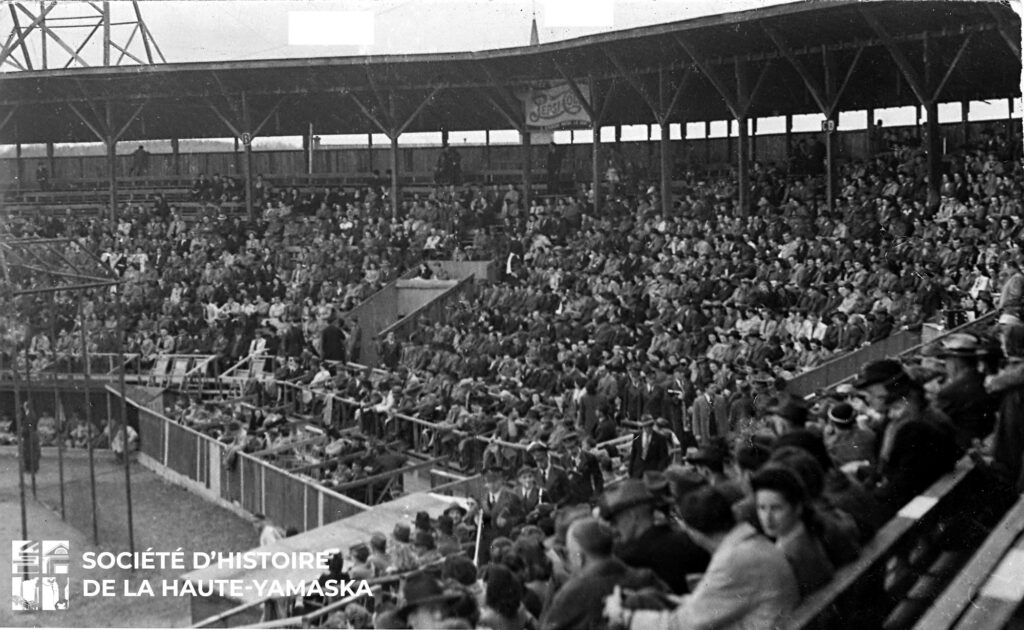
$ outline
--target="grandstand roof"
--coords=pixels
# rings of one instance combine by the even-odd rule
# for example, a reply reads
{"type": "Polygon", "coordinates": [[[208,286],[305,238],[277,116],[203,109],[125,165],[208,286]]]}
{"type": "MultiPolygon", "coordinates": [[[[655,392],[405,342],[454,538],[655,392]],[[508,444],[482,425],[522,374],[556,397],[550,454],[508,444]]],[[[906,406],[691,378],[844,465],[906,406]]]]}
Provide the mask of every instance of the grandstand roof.
{"type": "Polygon", "coordinates": [[[615,82],[610,100],[596,103],[604,125],[655,123],[650,106],[667,107],[682,77],[689,74],[669,121],[729,120],[738,107],[752,116],[817,113],[823,101],[843,111],[918,104],[921,96],[944,102],[1019,96],[1021,20],[1007,4],[986,2],[914,2],[840,0],[803,2],[607,33],[541,45],[475,52],[176,64],[0,73],[0,143],[96,141],[98,134],[123,131],[120,140],[232,136],[223,119],[250,130],[265,122],[259,135],[305,135],[311,121],[319,134],[380,132],[366,114],[373,116],[383,127],[417,131],[503,129],[524,114],[512,95],[517,90],[570,76],[579,81],[593,78],[600,96],[615,82]],[[241,95],[243,91],[250,122],[245,126],[241,95]],[[108,126],[104,101],[114,102],[108,126]],[[143,101],[141,116],[127,123],[143,101]],[[728,105],[719,90],[732,96],[728,105]],[[818,98],[806,85],[816,86],[818,98]]]}

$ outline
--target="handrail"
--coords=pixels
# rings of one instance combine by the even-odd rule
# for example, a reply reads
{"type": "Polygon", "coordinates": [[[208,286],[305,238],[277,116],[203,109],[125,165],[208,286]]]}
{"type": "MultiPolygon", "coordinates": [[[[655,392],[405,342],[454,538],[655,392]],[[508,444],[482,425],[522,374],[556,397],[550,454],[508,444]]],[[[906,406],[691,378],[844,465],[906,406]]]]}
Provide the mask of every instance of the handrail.
{"type": "Polygon", "coordinates": [[[220,378],[239,378],[230,373],[240,368],[243,364],[260,356],[268,355],[266,348],[258,350],[244,357],[221,373],[220,378]]]}
{"type": "Polygon", "coordinates": [[[440,457],[396,469],[336,485],[333,489],[339,491],[355,489],[381,481],[389,480],[399,474],[403,475],[409,472],[414,472],[421,469],[431,467],[445,460],[446,458],[440,457]]]}

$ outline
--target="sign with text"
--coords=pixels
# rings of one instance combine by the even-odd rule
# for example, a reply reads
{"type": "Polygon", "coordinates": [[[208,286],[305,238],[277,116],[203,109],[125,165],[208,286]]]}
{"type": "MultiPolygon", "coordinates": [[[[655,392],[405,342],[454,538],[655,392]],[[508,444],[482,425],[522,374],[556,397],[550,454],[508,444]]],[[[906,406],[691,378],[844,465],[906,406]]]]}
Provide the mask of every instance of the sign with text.
{"type": "MultiPolygon", "coordinates": [[[[549,130],[556,129],[589,128],[591,124],[590,118],[576,94],[566,82],[559,82],[547,88],[535,88],[521,96],[524,100],[526,126],[530,129],[542,129],[549,130]]],[[[590,95],[588,86],[582,84],[579,89],[582,96],[589,101],[590,95]]]]}

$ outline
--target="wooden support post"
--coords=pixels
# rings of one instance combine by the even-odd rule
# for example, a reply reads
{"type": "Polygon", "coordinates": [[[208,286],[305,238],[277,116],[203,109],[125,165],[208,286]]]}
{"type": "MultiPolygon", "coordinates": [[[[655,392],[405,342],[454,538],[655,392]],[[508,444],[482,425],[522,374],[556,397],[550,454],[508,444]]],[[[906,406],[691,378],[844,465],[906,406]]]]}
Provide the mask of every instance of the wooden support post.
{"type": "Polygon", "coordinates": [[[525,131],[521,133],[523,160],[523,195],[524,205],[527,213],[532,203],[532,150],[531,143],[532,141],[530,132],[525,131]]]}
{"type": "Polygon", "coordinates": [[[600,122],[595,120],[592,126],[593,131],[592,146],[592,173],[593,199],[593,210],[596,216],[599,211],[601,200],[600,154],[600,122]]]}
{"type": "Polygon", "coordinates": [[[175,176],[180,176],[180,146],[179,139],[175,138],[171,138],[172,162],[173,172],[175,176]]]}
{"type": "Polygon", "coordinates": [[[55,158],[54,143],[49,141],[46,145],[46,153],[48,174],[51,182],[56,179],[55,158]]]}
{"type": "Polygon", "coordinates": [[[671,191],[672,170],[671,165],[670,124],[666,119],[661,125],[660,144],[660,185],[662,212],[662,216],[668,217],[673,209],[671,191]]]}
{"type": "Polygon", "coordinates": [[[492,168],[491,163],[491,155],[490,134],[490,130],[485,130],[484,162],[484,166],[486,171],[488,171],[488,177],[492,176],[490,172],[492,168]]]}
{"type": "Polygon", "coordinates": [[[391,173],[390,192],[393,218],[397,219],[399,215],[399,209],[400,205],[398,177],[399,159],[398,134],[390,135],[390,155],[391,173]]]}
{"type": "Polygon", "coordinates": [[[106,129],[107,137],[106,142],[108,166],[109,190],[110,217],[112,221],[116,221],[118,188],[117,183],[117,164],[116,147],[117,139],[114,134],[113,113],[112,103],[109,100],[105,101],[106,121],[106,129]]]}
{"type": "Polygon", "coordinates": [[[710,173],[710,145],[711,125],[711,121],[709,120],[705,122],[704,155],[705,170],[710,173]]]}
{"type": "Polygon", "coordinates": [[[871,157],[879,151],[880,139],[876,137],[876,133],[874,115],[874,109],[869,107],[866,111],[867,124],[866,125],[866,157],[871,157]]]}
{"type": "Polygon", "coordinates": [[[835,157],[836,131],[830,130],[826,130],[825,134],[826,156],[826,195],[827,207],[831,212],[834,208],[835,200],[836,173],[835,164],[835,157]]]}
{"type": "Polygon", "coordinates": [[[374,170],[374,157],[372,133],[367,133],[368,143],[367,147],[368,151],[368,172],[372,174],[374,170]]]}
{"type": "Polygon", "coordinates": [[[786,115],[784,125],[785,125],[784,134],[784,138],[786,155],[786,159],[790,160],[792,156],[792,115],[786,115]]]}
{"type": "Polygon", "coordinates": [[[962,137],[962,142],[964,147],[968,146],[970,142],[969,120],[970,102],[966,100],[961,102],[961,115],[962,137]]]}
{"type": "Polygon", "coordinates": [[[254,133],[252,127],[252,121],[247,99],[246,94],[243,90],[240,95],[241,114],[243,135],[242,140],[244,147],[244,172],[245,198],[247,218],[251,222],[255,221],[255,211],[253,201],[253,195],[252,144],[254,133]]]}
{"type": "Polygon", "coordinates": [[[943,159],[942,141],[938,117],[938,101],[932,101],[926,104],[926,128],[928,161],[927,165],[928,175],[928,208],[937,209],[940,202],[939,192],[943,159]]]}
{"type": "Polygon", "coordinates": [[[756,162],[757,158],[757,143],[758,117],[750,118],[751,130],[749,140],[749,152],[751,162],[756,162]]]}
{"type": "Polygon", "coordinates": [[[22,144],[18,141],[15,146],[15,166],[16,174],[15,172],[17,191],[20,193],[23,189],[23,181],[24,175],[22,157],[22,144]]]}
{"type": "Polygon", "coordinates": [[[749,177],[748,129],[748,120],[745,116],[737,120],[738,130],[738,157],[737,161],[738,171],[738,207],[741,216],[746,216],[749,211],[750,202],[749,197],[750,192],[749,177]]]}

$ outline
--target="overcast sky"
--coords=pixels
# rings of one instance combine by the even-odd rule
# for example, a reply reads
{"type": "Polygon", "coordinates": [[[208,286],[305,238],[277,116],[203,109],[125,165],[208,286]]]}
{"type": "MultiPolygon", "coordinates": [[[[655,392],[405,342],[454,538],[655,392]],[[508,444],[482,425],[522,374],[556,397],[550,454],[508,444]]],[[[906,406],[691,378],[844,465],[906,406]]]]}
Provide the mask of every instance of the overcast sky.
{"type": "MultiPolygon", "coordinates": [[[[237,60],[349,55],[467,51],[526,45],[529,41],[531,17],[536,10],[541,43],[596,33],[781,4],[782,0],[534,0],[351,0],[337,1],[211,0],[165,1],[146,0],[140,3],[144,19],[168,62],[237,60]],[[317,35],[313,32],[290,43],[290,23],[312,12],[314,24],[329,25],[331,16],[322,12],[331,12],[340,22],[328,30],[334,45],[295,45],[317,35]]],[[[49,16],[88,15],[91,11],[87,4],[66,2],[58,6],[49,16]]],[[[129,2],[112,2],[114,22],[134,17],[129,2]]],[[[69,58],[51,42],[49,49],[51,66],[69,58]]],[[[99,46],[89,46],[83,56],[92,64],[101,61],[99,46]]],[[[114,27],[113,40],[124,42],[130,33],[131,26],[114,27]]],[[[0,31],[10,32],[12,21],[8,11],[0,12],[0,31]]],[[[85,28],[63,33],[73,42],[89,31],[85,28]]],[[[28,42],[33,54],[39,55],[39,43],[34,39],[28,42]]],[[[130,49],[141,56],[138,37],[130,49]]],[[[21,15],[22,26],[31,20],[21,15]]]]}

